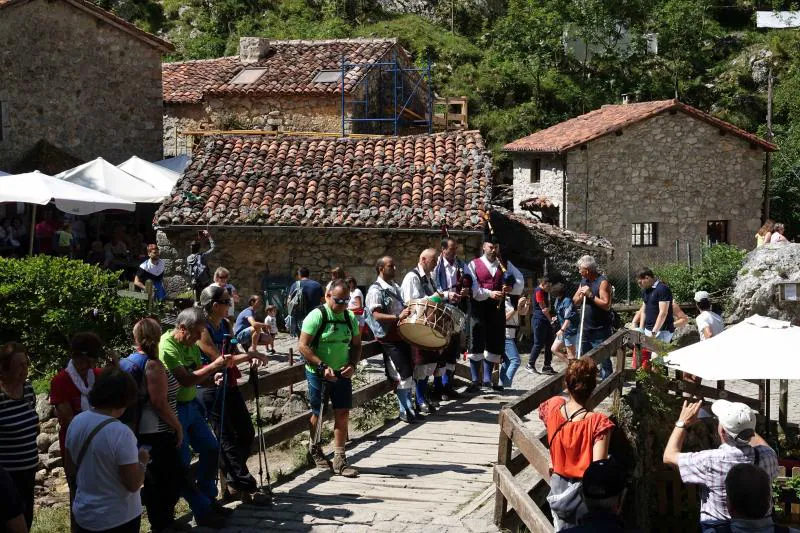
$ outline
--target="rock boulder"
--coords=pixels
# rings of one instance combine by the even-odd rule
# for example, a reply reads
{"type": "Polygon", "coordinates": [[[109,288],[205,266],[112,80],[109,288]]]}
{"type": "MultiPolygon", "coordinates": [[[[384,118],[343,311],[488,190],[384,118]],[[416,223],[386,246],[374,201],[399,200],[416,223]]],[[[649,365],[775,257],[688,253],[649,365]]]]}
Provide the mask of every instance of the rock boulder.
{"type": "Polygon", "coordinates": [[[40,421],[44,421],[50,419],[55,415],[53,406],[50,403],[48,394],[43,393],[36,396],[36,410],[40,421]]]}
{"type": "Polygon", "coordinates": [[[779,283],[791,281],[800,283],[800,243],[783,245],[767,245],[753,251],[748,254],[736,280],[732,297],[732,310],[726,318],[727,322],[738,322],[754,314],[758,314],[772,318],[789,321],[796,325],[800,325],[800,301],[793,302],[779,301],[779,283]]]}

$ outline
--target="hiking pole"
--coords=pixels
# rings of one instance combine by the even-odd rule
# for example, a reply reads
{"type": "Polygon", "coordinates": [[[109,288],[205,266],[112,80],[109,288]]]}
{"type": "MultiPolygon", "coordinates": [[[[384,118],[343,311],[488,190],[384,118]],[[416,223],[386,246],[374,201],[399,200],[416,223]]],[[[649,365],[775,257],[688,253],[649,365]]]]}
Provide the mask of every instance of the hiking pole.
{"type": "Polygon", "coordinates": [[[321,434],[324,416],[324,412],[326,403],[327,384],[327,380],[325,379],[323,374],[321,381],[321,401],[320,412],[318,418],[317,424],[315,429],[314,444],[315,447],[319,445],[321,438],[321,434]]]}
{"type": "Polygon", "coordinates": [[[271,495],[271,482],[268,467],[266,452],[266,448],[263,439],[263,434],[262,421],[260,413],[260,399],[258,369],[254,366],[250,366],[250,380],[253,388],[256,411],[256,422],[258,443],[259,465],[259,487],[263,490],[264,484],[263,475],[265,468],[267,473],[267,491],[271,495]]]}
{"type": "Polygon", "coordinates": [[[584,296],[582,300],[581,313],[580,327],[579,334],[579,344],[577,352],[577,359],[580,359],[582,355],[583,344],[584,324],[586,305],[586,297],[584,296]]]}
{"type": "MultiPolygon", "coordinates": [[[[217,431],[218,449],[219,447],[217,471],[221,470],[224,463],[223,447],[221,442],[223,435],[224,427],[225,411],[226,397],[228,381],[228,367],[222,367],[222,382],[221,393],[218,387],[217,395],[221,394],[220,409],[220,417],[219,426],[217,431]]],[[[219,356],[224,358],[224,351],[226,340],[230,343],[234,342],[230,334],[224,334],[223,339],[222,348],[219,356]]]]}

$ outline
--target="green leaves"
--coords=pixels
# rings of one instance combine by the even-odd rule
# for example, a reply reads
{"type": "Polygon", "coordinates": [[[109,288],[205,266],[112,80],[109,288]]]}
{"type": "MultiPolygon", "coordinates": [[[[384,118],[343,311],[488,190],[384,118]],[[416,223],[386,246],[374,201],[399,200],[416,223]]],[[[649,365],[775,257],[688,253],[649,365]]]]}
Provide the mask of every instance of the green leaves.
{"type": "Polygon", "coordinates": [[[717,244],[709,247],[703,246],[702,261],[691,270],[685,263],[677,263],[667,264],[653,269],[657,277],[665,281],[669,286],[673,294],[674,299],[679,302],[691,302],[696,291],[703,290],[713,294],[726,292],[731,288],[742,265],[747,252],[727,244],[717,244]]]}

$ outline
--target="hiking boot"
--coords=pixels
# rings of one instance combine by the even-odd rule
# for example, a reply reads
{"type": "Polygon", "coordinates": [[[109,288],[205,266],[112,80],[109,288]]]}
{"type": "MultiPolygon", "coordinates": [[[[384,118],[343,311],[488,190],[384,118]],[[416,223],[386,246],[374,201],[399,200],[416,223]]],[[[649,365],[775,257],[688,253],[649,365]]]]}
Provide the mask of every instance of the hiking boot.
{"type": "Polygon", "coordinates": [[[347,464],[346,457],[343,455],[334,455],[333,466],[332,466],[334,474],[344,476],[342,477],[354,478],[359,475],[358,471],[353,467],[347,464]]]}
{"type": "Polygon", "coordinates": [[[207,513],[203,518],[195,518],[195,521],[198,527],[205,527],[213,529],[220,529],[225,527],[226,518],[220,514],[218,514],[212,511],[207,513]]]}
{"type": "Polygon", "coordinates": [[[332,466],[330,462],[325,455],[322,448],[321,443],[316,445],[311,445],[309,449],[309,453],[313,462],[318,469],[328,469],[332,466]]]}

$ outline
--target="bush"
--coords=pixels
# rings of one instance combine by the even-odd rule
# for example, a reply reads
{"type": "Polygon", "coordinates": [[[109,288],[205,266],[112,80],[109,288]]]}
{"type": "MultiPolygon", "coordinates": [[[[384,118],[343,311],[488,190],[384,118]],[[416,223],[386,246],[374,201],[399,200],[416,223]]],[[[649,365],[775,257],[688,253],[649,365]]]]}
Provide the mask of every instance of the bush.
{"type": "Polygon", "coordinates": [[[668,284],[673,294],[674,299],[679,302],[691,302],[695,291],[703,290],[712,294],[724,292],[731,288],[746,256],[746,252],[734,246],[723,244],[703,247],[702,261],[691,270],[685,263],[670,263],[653,268],[654,274],[668,284]]]}
{"type": "Polygon", "coordinates": [[[117,293],[119,283],[117,272],[110,272],[80,261],[47,256],[36,256],[31,258],[17,259],[0,258],[0,342],[19,341],[26,345],[31,355],[31,379],[43,378],[63,367],[67,359],[68,343],[73,334],[80,331],[93,331],[103,338],[109,348],[127,350],[131,347],[130,334],[133,322],[146,314],[144,301],[120,297],[117,293]]]}

